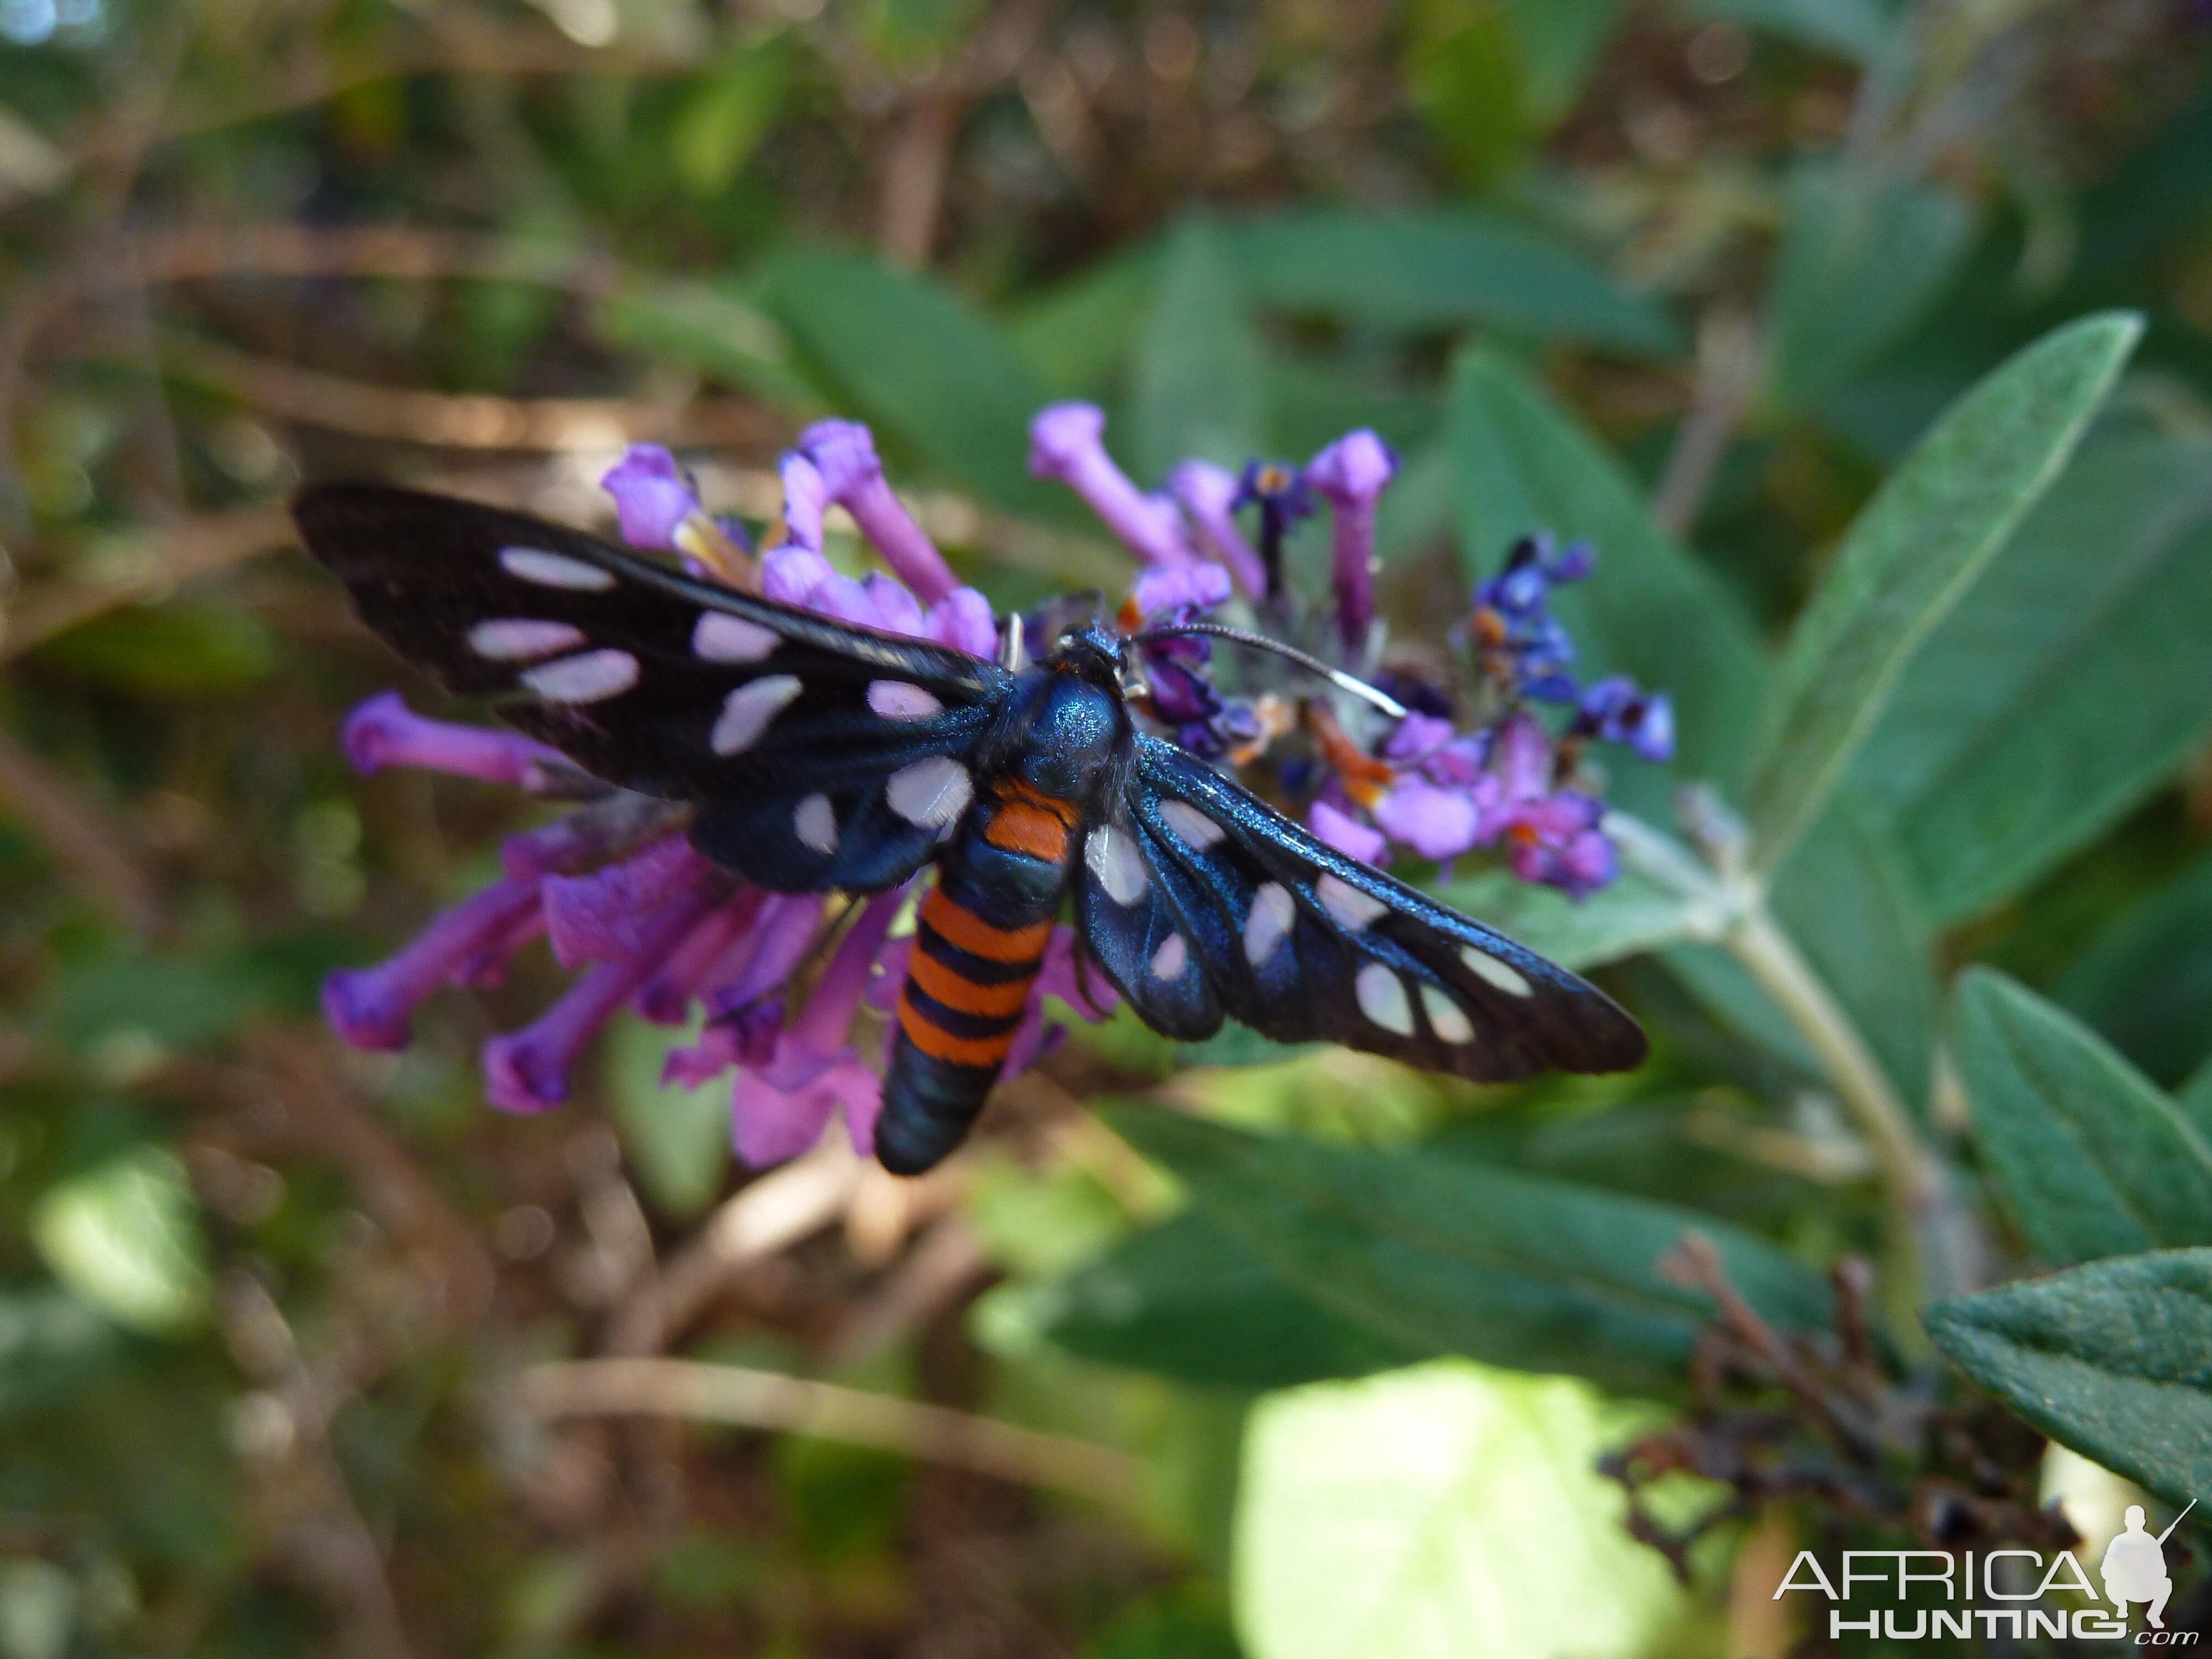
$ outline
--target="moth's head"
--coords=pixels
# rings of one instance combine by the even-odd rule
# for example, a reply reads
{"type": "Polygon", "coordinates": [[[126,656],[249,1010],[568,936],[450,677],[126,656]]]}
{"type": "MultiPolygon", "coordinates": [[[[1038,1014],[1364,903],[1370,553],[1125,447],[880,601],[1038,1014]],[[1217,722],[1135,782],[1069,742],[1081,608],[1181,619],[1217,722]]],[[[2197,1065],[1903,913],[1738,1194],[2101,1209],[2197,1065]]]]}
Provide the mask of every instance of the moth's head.
{"type": "Polygon", "coordinates": [[[1121,635],[1094,620],[1062,635],[1050,660],[1055,671],[1072,672],[1103,690],[1123,694],[1131,666],[1121,635]]]}

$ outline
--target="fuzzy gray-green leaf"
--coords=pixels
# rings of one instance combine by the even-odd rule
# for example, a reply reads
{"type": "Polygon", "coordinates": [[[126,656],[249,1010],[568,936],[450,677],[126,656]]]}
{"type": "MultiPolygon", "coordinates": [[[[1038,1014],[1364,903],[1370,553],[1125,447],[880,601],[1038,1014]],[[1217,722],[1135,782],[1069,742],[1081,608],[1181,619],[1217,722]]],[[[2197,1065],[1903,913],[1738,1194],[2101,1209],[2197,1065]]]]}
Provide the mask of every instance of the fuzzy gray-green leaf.
{"type": "Polygon", "coordinates": [[[2062,469],[2141,333],[2142,321],[2131,313],[2110,313],[2086,318],[2047,335],[1983,379],[1946,413],[1860,514],[1790,634],[1777,691],[1752,764],[1748,801],[1755,858],[1764,868],[1774,868],[1817,816],[1875,723],[1906,663],[2062,469]]]}
{"type": "Polygon", "coordinates": [[[2163,1248],[2212,1244],[2212,1149],[2172,1102],[2094,1034],[2063,1012],[1995,971],[1974,969],[1963,978],[1957,999],[1956,1047],[1983,1155],[2016,1224],[2043,1260],[2059,1265],[2163,1248]]]}
{"type": "Polygon", "coordinates": [[[1923,1320],[1936,1345],[1974,1381],[2052,1437],[2177,1504],[2212,1502],[2212,1249],[2195,1249],[2119,1258],[1933,1304],[1923,1311],[1923,1320]]]}

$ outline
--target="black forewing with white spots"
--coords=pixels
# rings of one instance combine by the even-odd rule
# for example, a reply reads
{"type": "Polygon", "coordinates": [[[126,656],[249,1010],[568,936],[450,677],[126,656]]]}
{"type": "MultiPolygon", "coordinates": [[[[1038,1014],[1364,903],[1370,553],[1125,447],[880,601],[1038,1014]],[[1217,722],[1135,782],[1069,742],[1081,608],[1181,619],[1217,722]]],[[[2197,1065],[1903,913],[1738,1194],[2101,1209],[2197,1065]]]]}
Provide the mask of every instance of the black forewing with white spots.
{"type": "Polygon", "coordinates": [[[692,839],[706,855],[770,890],[882,889],[910,875],[958,820],[972,790],[970,760],[1006,700],[1012,678],[999,667],[948,647],[844,624],[705,582],[568,527],[454,499],[373,485],[312,489],[294,512],[312,553],[346,584],[365,623],[450,692],[490,700],[507,721],[554,746],[600,780],[646,794],[697,803],[692,839]]]}
{"type": "Polygon", "coordinates": [[[1170,744],[1139,735],[1127,798],[1088,826],[1078,891],[1079,920],[1095,958],[1149,1024],[1186,1041],[1212,1034],[1225,1014],[1280,1042],[1325,1040],[1475,1080],[1512,1080],[1550,1067],[1584,1073],[1630,1069],[1643,1060],[1648,1046],[1638,1024],[1595,987],[1517,944],[1369,866],[1334,851],[1237,785],[1170,744]]]}

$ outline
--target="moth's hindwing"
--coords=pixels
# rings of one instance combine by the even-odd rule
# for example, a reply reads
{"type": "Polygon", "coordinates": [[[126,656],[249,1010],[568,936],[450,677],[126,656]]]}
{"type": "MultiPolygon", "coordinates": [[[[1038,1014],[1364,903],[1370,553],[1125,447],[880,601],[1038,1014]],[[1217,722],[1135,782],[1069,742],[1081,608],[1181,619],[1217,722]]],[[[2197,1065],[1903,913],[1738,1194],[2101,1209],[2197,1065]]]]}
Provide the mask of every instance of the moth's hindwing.
{"type": "Polygon", "coordinates": [[[364,621],[401,654],[454,694],[492,699],[502,717],[611,784],[699,805],[692,837],[705,855],[773,890],[878,890],[903,879],[926,860],[968,805],[973,756],[1012,684],[1004,670],[945,647],[847,625],[702,581],[574,530],[459,500],[380,487],[339,485],[306,491],[293,509],[310,550],[347,586],[364,621]]]}
{"type": "Polygon", "coordinates": [[[1127,796],[1089,826],[1078,885],[1079,923],[1100,965],[1150,1024],[1187,1041],[1212,1034],[1225,1014],[1280,1042],[1325,1040],[1475,1080],[1509,1080],[1552,1068],[1585,1073],[1631,1069],[1644,1060],[1648,1045],[1637,1023],[1595,988],[1527,949],[1370,867],[1334,851],[1227,779],[1167,743],[1140,734],[1127,796]]]}

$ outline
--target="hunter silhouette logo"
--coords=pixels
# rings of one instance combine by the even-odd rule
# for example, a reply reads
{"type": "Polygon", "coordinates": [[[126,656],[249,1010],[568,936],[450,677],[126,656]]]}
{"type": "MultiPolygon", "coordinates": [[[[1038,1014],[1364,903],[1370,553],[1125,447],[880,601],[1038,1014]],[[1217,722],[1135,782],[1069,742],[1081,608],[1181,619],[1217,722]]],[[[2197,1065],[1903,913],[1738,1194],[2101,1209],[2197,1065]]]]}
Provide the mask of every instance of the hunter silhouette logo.
{"type": "Polygon", "coordinates": [[[2100,1568],[2107,1595],[2124,1620],[2131,1602],[2148,1602],[2147,1622],[2152,1629],[2164,1629],[2162,1613],[2173,1588],[2163,1557],[2163,1544],[2194,1506],[2194,1498],[2164,1531],[2154,1537],[2145,1530],[2145,1512],[2141,1506],[2130,1506],[2124,1513],[2125,1530],[2112,1538],[2100,1568]]]}

